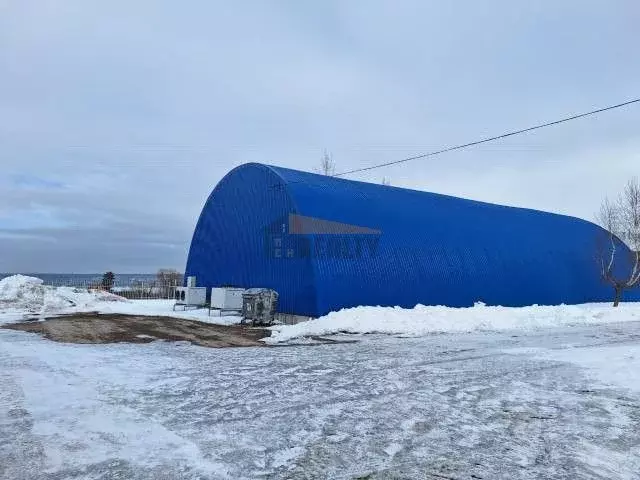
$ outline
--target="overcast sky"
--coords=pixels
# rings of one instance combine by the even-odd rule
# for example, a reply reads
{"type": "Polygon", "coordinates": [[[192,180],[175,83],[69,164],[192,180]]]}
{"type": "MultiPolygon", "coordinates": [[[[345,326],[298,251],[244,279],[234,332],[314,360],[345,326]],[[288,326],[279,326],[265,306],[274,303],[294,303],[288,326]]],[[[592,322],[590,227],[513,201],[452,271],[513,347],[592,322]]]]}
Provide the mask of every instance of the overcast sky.
{"type": "MultiPolygon", "coordinates": [[[[184,268],[189,242],[202,205],[215,184],[233,167],[250,160],[312,171],[325,149],[332,152],[339,171],[389,161],[631,99],[640,96],[640,5],[637,0],[460,1],[324,0],[320,2],[283,1],[35,0],[0,0],[0,272],[153,272],[160,267],[184,268]]],[[[592,219],[604,195],[616,193],[630,176],[640,175],[640,104],[499,142],[350,177],[379,183],[384,175],[392,184],[511,205],[530,207],[592,219]]]]}

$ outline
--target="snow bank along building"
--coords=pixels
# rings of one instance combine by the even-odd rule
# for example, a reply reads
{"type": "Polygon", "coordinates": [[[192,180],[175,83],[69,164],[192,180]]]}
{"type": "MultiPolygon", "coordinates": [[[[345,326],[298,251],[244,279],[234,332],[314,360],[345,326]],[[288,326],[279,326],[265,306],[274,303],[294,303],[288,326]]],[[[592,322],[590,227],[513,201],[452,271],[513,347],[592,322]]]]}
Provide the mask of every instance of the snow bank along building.
{"type": "MultiPolygon", "coordinates": [[[[601,281],[596,260],[596,238],[603,231],[597,226],[581,219],[533,210],[503,206],[425,192],[354,181],[254,163],[236,167],[220,181],[207,200],[196,226],[187,261],[186,276],[196,275],[199,286],[269,287],[279,292],[279,311],[301,315],[318,316],[344,308],[365,305],[414,307],[418,303],[428,305],[469,306],[479,301],[492,305],[517,306],[536,304],[566,304],[612,300],[612,288],[601,281]]],[[[632,295],[640,300],[637,290],[632,295]]]]}

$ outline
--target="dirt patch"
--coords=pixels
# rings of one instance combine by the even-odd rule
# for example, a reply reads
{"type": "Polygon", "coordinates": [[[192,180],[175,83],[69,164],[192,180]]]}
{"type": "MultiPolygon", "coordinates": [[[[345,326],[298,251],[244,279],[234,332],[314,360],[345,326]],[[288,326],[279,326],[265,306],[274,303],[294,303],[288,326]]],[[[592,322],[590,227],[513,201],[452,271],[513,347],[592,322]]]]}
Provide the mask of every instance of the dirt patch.
{"type": "Polygon", "coordinates": [[[196,345],[215,348],[234,347],[265,346],[259,339],[270,336],[270,330],[239,325],[227,326],[215,325],[194,321],[169,317],[156,317],[91,313],[71,315],[47,319],[43,321],[33,321],[4,325],[2,328],[38,333],[51,340],[70,343],[115,343],[119,342],[140,343],[148,343],[155,340],[186,341],[196,345]]]}

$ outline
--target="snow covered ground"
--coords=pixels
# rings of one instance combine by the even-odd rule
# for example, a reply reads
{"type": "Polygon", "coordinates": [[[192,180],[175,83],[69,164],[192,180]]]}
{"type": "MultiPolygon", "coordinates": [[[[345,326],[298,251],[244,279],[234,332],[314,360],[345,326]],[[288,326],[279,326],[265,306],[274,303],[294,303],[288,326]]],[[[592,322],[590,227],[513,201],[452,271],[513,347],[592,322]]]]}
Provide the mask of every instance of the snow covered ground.
{"type": "Polygon", "coordinates": [[[451,333],[408,338],[391,335],[352,335],[358,343],[271,348],[211,349],[172,343],[87,345],[59,344],[22,331],[0,330],[0,479],[196,479],[329,478],[537,479],[541,478],[638,479],[640,468],[640,321],[507,332],[451,333]]]}
{"type": "MultiPolygon", "coordinates": [[[[486,306],[480,303],[470,308],[455,308],[419,305],[412,309],[405,309],[397,307],[359,307],[331,313],[324,317],[295,325],[272,327],[272,336],[264,340],[270,344],[280,344],[295,341],[300,342],[302,338],[343,333],[359,334],[370,333],[403,334],[413,336],[429,335],[433,333],[522,330],[528,331],[542,328],[640,321],[640,303],[625,303],[615,309],[609,304],[596,304],[545,306],[535,306],[516,308],[486,306]]],[[[70,313],[93,312],[135,315],[166,316],[226,325],[238,323],[242,319],[236,315],[219,316],[215,311],[210,314],[207,309],[173,311],[173,300],[129,300],[104,292],[93,292],[67,287],[46,287],[40,279],[18,275],[0,280],[0,324],[22,320],[27,318],[51,316],[70,313]]]]}
{"type": "MultiPolygon", "coordinates": [[[[628,304],[618,309],[603,305],[512,308],[477,306],[466,309],[419,306],[413,309],[363,307],[334,313],[309,323],[274,327],[271,342],[282,348],[207,349],[181,343],[81,345],[55,343],[29,333],[0,329],[0,479],[156,479],[345,478],[524,479],[545,478],[640,479],[640,305],[628,304]],[[321,334],[341,341],[347,331],[352,344],[286,345],[321,334]]],[[[207,311],[171,312],[172,301],[127,301],[109,294],[43,286],[40,281],[23,277],[0,281],[0,323],[55,314],[88,311],[142,315],[172,315],[211,322],[238,322],[238,317],[207,317],[207,311]]]]}
{"type": "Polygon", "coordinates": [[[230,324],[239,323],[241,317],[232,315],[220,316],[214,311],[209,317],[208,309],[203,309],[180,311],[173,311],[174,300],[129,300],[106,292],[92,291],[70,287],[53,287],[44,285],[41,279],[20,275],[16,275],[0,280],[0,324],[19,321],[29,318],[51,316],[74,313],[93,312],[134,315],[159,316],[166,316],[226,325],[230,324]]]}

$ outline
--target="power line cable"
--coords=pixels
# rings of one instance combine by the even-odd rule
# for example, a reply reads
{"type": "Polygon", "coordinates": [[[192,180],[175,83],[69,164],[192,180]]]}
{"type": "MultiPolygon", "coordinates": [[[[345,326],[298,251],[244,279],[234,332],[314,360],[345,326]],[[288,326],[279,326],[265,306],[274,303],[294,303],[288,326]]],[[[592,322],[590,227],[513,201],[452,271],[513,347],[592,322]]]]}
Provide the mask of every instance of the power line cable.
{"type": "Polygon", "coordinates": [[[388,162],[360,168],[338,173],[330,176],[338,177],[398,164],[429,157],[452,151],[458,150],[485,143],[517,135],[570,121],[626,106],[640,102],[640,97],[632,100],[583,113],[577,114],[557,120],[502,134],[458,145],[448,147],[435,151],[388,162]]]}
{"type": "MultiPolygon", "coordinates": [[[[577,119],[598,114],[607,111],[616,109],[640,102],[640,98],[636,98],[625,102],[586,112],[572,115],[571,116],[529,127],[486,138],[462,144],[448,147],[435,151],[366,167],[351,170],[327,176],[331,178],[340,177],[351,174],[375,169],[419,159],[435,156],[440,154],[494,141],[505,138],[556,125],[577,119]]],[[[277,183],[269,186],[269,188],[276,189],[281,189],[289,185],[301,183],[310,183],[305,180],[297,180],[299,181],[277,183]]],[[[210,205],[218,207],[228,208],[223,202],[215,201],[210,205]]],[[[206,206],[210,200],[207,200],[206,206]]]]}

